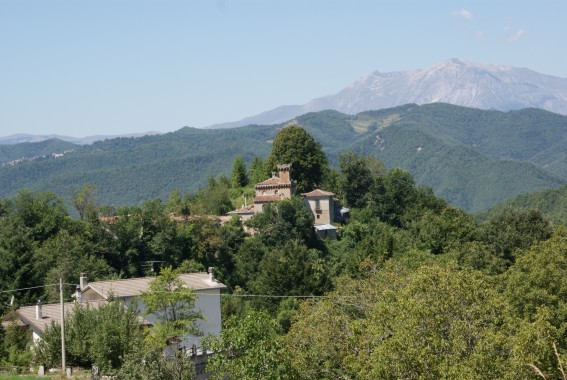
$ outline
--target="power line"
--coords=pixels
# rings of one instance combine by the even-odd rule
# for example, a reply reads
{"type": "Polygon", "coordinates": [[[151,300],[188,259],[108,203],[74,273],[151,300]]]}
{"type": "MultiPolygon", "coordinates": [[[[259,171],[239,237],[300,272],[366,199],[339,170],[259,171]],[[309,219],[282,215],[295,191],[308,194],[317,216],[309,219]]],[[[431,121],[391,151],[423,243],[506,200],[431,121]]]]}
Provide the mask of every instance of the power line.
{"type": "MultiPolygon", "coordinates": [[[[228,293],[224,293],[219,295],[223,297],[258,298],[287,298],[310,299],[321,299],[333,297],[328,295],[280,295],[258,294],[250,294],[228,293]]],[[[28,290],[43,288],[54,286],[58,286],[61,284],[48,284],[44,285],[31,287],[0,291],[0,293],[10,293],[28,290]]],[[[218,294],[197,292],[192,293],[197,296],[219,296],[218,294]]],[[[155,293],[175,293],[175,290],[170,292],[168,291],[164,291],[152,292],[155,293]]],[[[78,284],[67,283],[63,283],[63,285],[72,286],[76,287],[78,284]]]]}
{"type": "MultiPolygon", "coordinates": [[[[277,295],[255,294],[236,294],[224,293],[226,294],[221,294],[221,296],[233,297],[247,297],[270,298],[328,298],[331,296],[321,295],[320,296],[314,295],[277,295]]],[[[214,294],[196,293],[198,295],[212,295],[214,294]]]]}
{"type": "MultiPolygon", "coordinates": [[[[23,288],[8,290],[6,290],[0,291],[0,293],[5,293],[22,291],[27,290],[42,288],[44,288],[52,286],[59,286],[61,285],[57,283],[55,284],[49,284],[38,286],[23,288]]],[[[78,284],[67,283],[63,283],[63,285],[73,286],[77,286],[78,284]]]]}
{"type": "MultiPolygon", "coordinates": [[[[0,291],[0,293],[5,293],[16,292],[21,291],[34,289],[43,288],[51,286],[59,286],[58,282],[57,284],[50,284],[38,286],[23,288],[8,290],[6,290],[0,291]]],[[[73,284],[69,284],[65,283],[64,285],[75,285],[73,284]]]]}

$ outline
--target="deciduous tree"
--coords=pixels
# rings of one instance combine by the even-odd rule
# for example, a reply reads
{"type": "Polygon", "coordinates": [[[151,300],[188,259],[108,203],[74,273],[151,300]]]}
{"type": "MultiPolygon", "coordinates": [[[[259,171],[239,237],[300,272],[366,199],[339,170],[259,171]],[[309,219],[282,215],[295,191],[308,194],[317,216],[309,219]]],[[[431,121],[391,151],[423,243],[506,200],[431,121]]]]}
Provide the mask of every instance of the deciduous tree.
{"type": "Polygon", "coordinates": [[[154,323],[146,338],[146,342],[149,348],[161,349],[165,347],[173,340],[178,340],[189,334],[200,334],[195,322],[203,317],[195,308],[195,303],[196,297],[193,290],[188,288],[170,266],[163,269],[158,276],[149,283],[148,291],[142,293],[141,298],[146,306],[145,315],[153,314],[154,318],[154,323]]]}
{"type": "Polygon", "coordinates": [[[242,317],[232,317],[226,322],[220,338],[209,336],[205,342],[207,348],[215,352],[207,363],[207,371],[211,372],[213,379],[231,379],[254,380],[259,379],[268,380],[293,379],[297,378],[290,367],[286,365],[284,358],[280,352],[280,345],[277,330],[277,324],[267,313],[256,311],[251,311],[242,317]]]}
{"type": "Polygon", "coordinates": [[[292,164],[291,178],[297,180],[297,191],[300,193],[312,190],[322,182],[323,176],[328,164],[327,158],[320,145],[303,127],[296,125],[292,125],[284,128],[278,133],[273,142],[272,146],[272,150],[266,162],[266,169],[268,173],[276,171],[278,164],[292,164]]]}
{"type": "Polygon", "coordinates": [[[339,156],[339,165],[341,172],[339,182],[341,193],[348,206],[360,208],[364,207],[368,199],[367,195],[373,183],[373,177],[371,172],[366,163],[366,160],[354,153],[350,152],[351,153],[344,153],[339,156]]]}

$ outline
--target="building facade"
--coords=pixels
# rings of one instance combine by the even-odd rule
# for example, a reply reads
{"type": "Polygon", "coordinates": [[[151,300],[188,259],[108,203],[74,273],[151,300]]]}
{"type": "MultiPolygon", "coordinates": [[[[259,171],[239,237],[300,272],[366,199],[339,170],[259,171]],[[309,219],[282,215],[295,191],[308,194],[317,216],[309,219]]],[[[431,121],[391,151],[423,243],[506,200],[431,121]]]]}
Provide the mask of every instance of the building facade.
{"type": "MultiPolygon", "coordinates": [[[[80,284],[75,295],[75,302],[68,302],[64,304],[65,316],[71,315],[76,307],[87,306],[97,308],[109,302],[110,297],[117,299],[125,306],[130,306],[133,302],[137,306],[141,325],[152,325],[155,321],[153,314],[145,315],[145,307],[140,297],[141,293],[148,291],[148,284],[156,277],[149,277],[115,280],[88,282],[87,277],[83,275],[80,280],[80,284]]],[[[219,337],[221,330],[221,311],[220,300],[221,290],[226,289],[225,285],[217,281],[214,277],[214,272],[211,267],[209,273],[200,273],[180,274],[179,277],[185,285],[196,292],[195,309],[203,315],[203,319],[197,320],[197,326],[203,335],[212,334],[219,337]]],[[[39,342],[48,327],[53,323],[61,324],[61,307],[60,303],[50,304],[44,304],[39,303],[34,306],[22,307],[16,310],[19,325],[28,326],[32,333],[34,342],[39,342]]],[[[180,344],[178,348],[200,347],[201,336],[187,335],[180,344]]]]}
{"type": "MultiPolygon", "coordinates": [[[[249,220],[254,215],[263,211],[265,205],[272,202],[277,202],[285,199],[289,199],[295,195],[296,185],[296,181],[291,179],[291,164],[283,164],[277,166],[278,170],[278,175],[272,172],[272,177],[255,185],[255,196],[252,205],[243,205],[242,208],[229,212],[230,215],[237,215],[242,222],[249,220]]],[[[336,239],[336,227],[331,224],[337,221],[344,221],[343,214],[339,213],[340,205],[334,198],[335,194],[331,192],[316,189],[310,192],[301,194],[304,199],[305,206],[312,214],[314,218],[314,227],[319,237],[324,238],[336,239]]],[[[254,232],[245,230],[250,233],[254,232]]]]}

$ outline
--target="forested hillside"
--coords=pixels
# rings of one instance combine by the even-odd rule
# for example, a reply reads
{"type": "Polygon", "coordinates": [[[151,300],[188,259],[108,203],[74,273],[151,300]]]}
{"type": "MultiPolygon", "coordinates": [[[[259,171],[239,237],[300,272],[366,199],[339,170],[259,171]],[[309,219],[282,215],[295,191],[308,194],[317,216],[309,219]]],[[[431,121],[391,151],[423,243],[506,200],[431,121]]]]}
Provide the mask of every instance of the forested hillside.
{"type": "MultiPolygon", "coordinates": [[[[409,171],[418,183],[432,187],[436,195],[468,211],[482,211],[518,194],[556,187],[564,183],[567,177],[567,159],[564,147],[567,141],[567,117],[535,109],[507,112],[485,111],[443,104],[432,104],[423,106],[409,105],[351,116],[332,111],[310,113],[297,118],[296,122],[305,127],[322,146],[332,166],[337,167],[339,153],[350,151],[373,156],[383,161],[388,168],[400,167],[409,171]]],[[[14,166],[1,166],[0,171],[0,197],[11,197],[24,188],[35,191],[50,190],[65,198],[69,204],[74,194],[85,184],[95,185],[101,203],[114,205],[137,204],[145,199],[158,197],[164,200],[173,189],[193,193],[206,184],[207,178],[229,173],[232,160],[239,154],[248,165],[256,157],[265,158],[270,150],[272,140],[284,124],[269,126],[256,125],[226,130],[203,130],[187,128],[163,135],[138,138],[122,138],[98,142],[88,146],[71,146],[73,151],[58,157],[50,156],[40,160],[24,161],[14,166]]],[[[29,156],[39,153],[60,153],[68,148],[68,144],[52,142],[40,147],[34,144],[2,146],[3,163],[31,149],[29,156]]]]}
{"type": "MultiPolygon", "coordinates": [[[[235,159],[231,178],[212,179],[196,194],[171,193],[166,203],[155,197],[138,205],[113,208],[96,203],[96,189],[84,186],[74,201],[80,218],[70,218],[61,198],[49,192],[24,192],[0,202],[0,305],[6,313],[12,294],[16,306],[58,299],[57,289],[51,285],[62,275],[69,298],[81,273],[88,273],[90,280],[133,277],[151,273],[152,261],[161,263],[152,268],[165,276],[215,267],[218,278],[229,287],[222,299],[223,331],[220,337],[209,336],[203,341],[204,347],[214,352],[205,364],[213,379],[327,379],[346,378],[369,379],[524,379],[561,378],[560,367],[567,365],[567,230],[562,226],[553,226],[538,211],[506,209],[481,222],[434,195],[430,189],[416,184],[410,173],[398,168],[388,169],[374,157],[350,153],[340,154],[336,170],[328,169],[325,158],[316,161],[317,170],[326,174],[321,184],[352,210],[349,220],[339,226],[339,240],[317,240],[313,227],[314,219],[299,196],[271,204],[245,224],[257,232],[247,236],[237,217],[222,225],[208,215],[228,209],[270,170],[269,162],[258,159],[243,173],[241,159],[235,159]],[[115,216],[111,219],[99,219],[100,214],[115,216]]],[[[69,322],[68,365],[96,366],[119,379],[192,378],[191,361],[162,361],[166,342],[157,347],[147,338],[153,330],[133,328],[134,314],[111,305],[101,309],[81,312],[69,322]],[[109,357],[109,346],[123,355],[109,357]]],[[[29,351],[29,341],[17,326],[0,330],[0,362],[4,367],[29,367],[29,362],[60,366],[60,331],[49,329],[39,350],[29,351]]],[[[308,154],[288,156],[296,168],[308,154]]],[[[317,157],[321,147],[315,143],[308,148],[317,157]]],[[[282,152],[272,151],[269,157],[276,157],[282,152]]]]}
{"type": "Polygon", "coordinates": [[[547,218],[554,223],[559,224],[567,225],[567,185],[563,185],[557,188],[544,190],[538,192],[522,194],[505,201],[490,209],[485,212],[480,214],[480,217],[485,218],[511,208],[516,209],[529,210],[536,209],[542,213],[547,218]]]}
{"type": "Polygon", "coordinates": [[[35,143],[23,143],[12,145],[0,145],[0,166],[14,165],[18,163],[18,161],[31,161],[45,159],[52,157],[52,154],[60,154],[73,150],[78,147],[74,144],[54,139],[53,139],[35,143]]]}
{"type": "MultiPolygon", "coordinates": [[[[88,273],[90,280],[126,278],[159,273],[158,297],[143,293],[144,300],[182,299],[195,300],[189,288],[182,295],[167,289],[178,273],[201,271],[210,266],[229,290],[222,298],[223,331],[220,336],[206,336],[201,347],[212,352],[205,365],[213,379],[230,379],[443,378],[520,379],[561,378],[561,368],[567,364],[567,228],[552,224],[537,211],[507,208],[480,222],[434,195],[430,189],[416,184],[410,173],[398,168],[388,169],[374,157],[350,152],[339,155],[336,169],[329,168],[321,146],[301,126],[291,126],[278,133],[267,161],[256,157],[248,169],[240,155],[234,161],[231,176],[208,179],[207,185],[194,194],[173,191],[165,203],[159,198],[148,199],[136,206],[111,207],[97,203],[96,188],[84,185],[73,200],[79,218],[71,218],[61,198],[50,192],[23,192],[0,201],[0,309],[9,321],[11,308],[35,303],[39,299],[49,302],[58,300],[57,279],[63,278],[65,298],[70,298],[81,273],[88,273]],[[315,234],[313,216],[299,196],[269,204],[244,224],[256,232],[247,236],[237,216],[223,224],[210,215],[226,213],[261,181],[283,156],[300,175],[297,187],[308,191],[319,185],[334,192],[337,199],[350,209],[350,218],[339,226],[338,240],[318,240],[315,234]]],[[[178,323],[141,329],[135,310],[111,303],[98,309],[81,308],[68,318],[67,364],[88,368],[95,366],[118,379],[191,379],[194,373],[193,362],[179,355],[166,360],[162,353],[171,342],[191,330],[199,315],[191,312],[178,323]]],[[[49,328],[36,348],[30,351],[31,339],[14,323],[0,328],[0,367],[17,368],[40,364],[60,366],[60,332],[56,325],[49,328]]],[[[135,140],[110,142],[122,146],[140,143],[135,140]]],[[[182,130],[199,138],[200,131],[182,130]]],[[[152,153],[138,146],[140,156],[152,153]]]]}

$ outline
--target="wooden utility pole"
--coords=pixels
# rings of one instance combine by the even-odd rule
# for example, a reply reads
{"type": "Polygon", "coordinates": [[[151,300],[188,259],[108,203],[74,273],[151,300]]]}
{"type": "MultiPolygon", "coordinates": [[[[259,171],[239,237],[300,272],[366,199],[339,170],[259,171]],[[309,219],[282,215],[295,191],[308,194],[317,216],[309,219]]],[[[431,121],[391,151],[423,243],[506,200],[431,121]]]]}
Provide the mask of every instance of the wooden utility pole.
{"type": "Polygon", "coordinates": [[[65,318],[64,302],[63,295],[63,282],[61,277],[60,280],[60,295],[61,317],[61,341],[62,363],[62,378],[66,378],[66,365],[65,344],[64,320],[65,318]]]}

